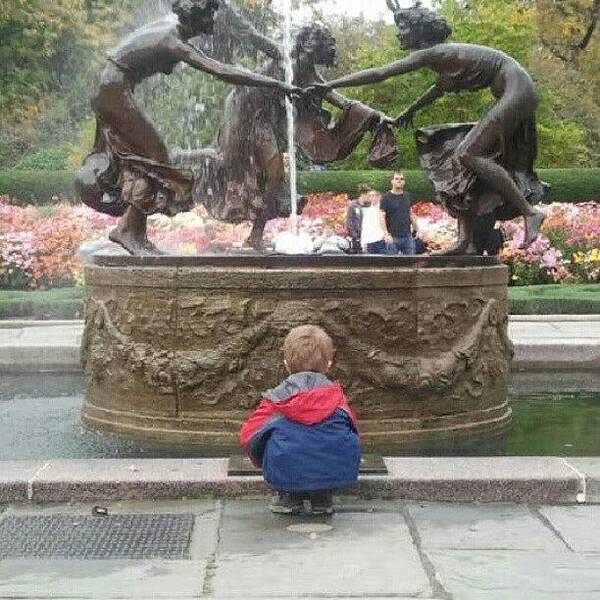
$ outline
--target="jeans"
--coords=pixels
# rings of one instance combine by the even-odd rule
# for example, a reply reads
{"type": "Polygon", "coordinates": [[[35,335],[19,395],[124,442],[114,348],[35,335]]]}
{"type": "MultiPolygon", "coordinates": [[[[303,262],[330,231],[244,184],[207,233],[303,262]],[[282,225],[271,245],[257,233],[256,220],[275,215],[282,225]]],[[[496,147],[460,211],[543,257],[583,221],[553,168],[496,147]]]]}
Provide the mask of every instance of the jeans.
{"type": "Polygon", "coordinates": [[[389,245],[388,249],[390,254],[416,255],[416,245],[414,237],[411,235],[405,236],[393,238],[393,242],[389,245]]]}
{"type": "Polygon", "coordinates": [[[366,249],[368,254],[387,254],[388,250],[385,241],[382,240],[374,243],[367,244],[366,249]]]}

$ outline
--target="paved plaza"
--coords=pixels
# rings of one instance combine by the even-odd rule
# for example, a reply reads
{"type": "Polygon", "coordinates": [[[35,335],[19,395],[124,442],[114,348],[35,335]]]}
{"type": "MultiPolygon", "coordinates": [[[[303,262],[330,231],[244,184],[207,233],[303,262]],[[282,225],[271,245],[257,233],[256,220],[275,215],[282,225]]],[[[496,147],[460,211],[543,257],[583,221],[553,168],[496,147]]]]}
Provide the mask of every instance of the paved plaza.
{"type": "Polygon", "coordinates": [[[92,505],[6,506],[0,516],[0,533],[13,531],[13,536],[0,536],[0,598],[74,599],[285,598],[402,598],[473,600],[542,599],[578,600],[600,598],[600,507],[408,503],[399,501],[369,501],[338,497],[338,512],[332,517],[276,517],[267,510],[267,498],[238,500],[210,500],[107,504],[108,515],[94,517],[92,505]]]}

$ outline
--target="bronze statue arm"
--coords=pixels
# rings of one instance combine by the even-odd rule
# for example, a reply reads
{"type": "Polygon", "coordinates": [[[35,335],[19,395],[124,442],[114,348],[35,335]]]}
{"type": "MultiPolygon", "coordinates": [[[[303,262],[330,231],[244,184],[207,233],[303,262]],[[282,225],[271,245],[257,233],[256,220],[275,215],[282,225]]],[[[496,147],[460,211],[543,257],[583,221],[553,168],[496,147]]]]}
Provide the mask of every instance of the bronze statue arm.
{"type": "Polygon", "coordinates": [[[230,22],[237,30],[240,35],[248,39],[255,48],[274,60],[280,61],[284,60],[281,48],[274,42],[265,36],[258,32],[254,26],[235,11],[228,2],[223,2],[222,7],[230,22]]]}
{"type": "Polygon", "coordinates": [[[322,86],[314,86],[318,89],[329,89],[358,86],[381,82],[394,76],[414,71],[426,66],[424,51],[415,51],[408,56],[400,60],[386,66],[373,68],[362,71],[328,82],[322,86]]]}
{"type": "Polygon", "coordinates": [[[403,126],[406,127],[412,122],[415,114],[421,109],[431,104],[444,95],[444,90],[436,84],[435,84],[422,96],[399,116],[395,119],[394,124],[399,127],[403,126]]]}
{"type": "MultiPolygon", "coordinates": [[[[357,100],[350,99],[335,91],[331,90],[324,96],[324,99],[336,107],[342,110],[345,110],[354,104],[359,104],[367,106],[357,100]]],[[[366,107],[371,109],[373,112],[379,116],[380,120],[389,119],[386,115],[370,107],[366,107]]],[[[327,83],[319,74],[318,78],[318,82],[327,85],[327,83]]]]}
{"type": "Polygon", "coordinates": [[[224,81],[236,85],[242,85],[260,87],[274,88],[279,89],[287,93],[295,93],[298,89],[285,83],[257,73],[244,69],[225,64],[208,57],[188,43],[183,42],[179,42],[174,50],[177,58],[195,68],[205,72],[211,74],[224,81]]]}

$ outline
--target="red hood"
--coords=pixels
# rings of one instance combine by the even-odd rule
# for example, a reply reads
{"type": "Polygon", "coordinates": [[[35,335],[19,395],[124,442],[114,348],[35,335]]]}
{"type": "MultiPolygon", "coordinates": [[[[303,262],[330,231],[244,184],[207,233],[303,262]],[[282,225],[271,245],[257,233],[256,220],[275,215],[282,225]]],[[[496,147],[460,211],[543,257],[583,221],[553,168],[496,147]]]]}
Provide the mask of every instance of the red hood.
{"type": "Polygon", "coordinates": [[[341,385],[333,384],[329,386],[303,391],[282,402],[275,403],[275,410],[290,420],[305,425],[310,426],[321,422],[332,416],[337,409],[341,409],[348,413],[356,426],[356,420],[349,406],[341,385]]]}

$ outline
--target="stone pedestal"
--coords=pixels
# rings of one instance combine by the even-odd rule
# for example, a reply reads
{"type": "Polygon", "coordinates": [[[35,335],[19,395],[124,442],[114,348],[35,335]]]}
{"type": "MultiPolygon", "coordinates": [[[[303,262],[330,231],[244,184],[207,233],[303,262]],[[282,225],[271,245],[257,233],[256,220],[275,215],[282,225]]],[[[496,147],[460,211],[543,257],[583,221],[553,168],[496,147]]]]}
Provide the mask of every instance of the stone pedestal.
{"type": "Polygon", "coordinates": [[[342,382],[359,418],[364,446],[388,450],[428,440],[495,435],[506,429],[512,417],[506,394],[512,347],[507,335],[507,269],[492,258],[328,257],[98,257],[86,270],[88,304],[82,355],[87,387],[83,421],[96,428],[149,439],[199,444],[226,449],[236,448],[239,427],[260,398],[260,391],[275,385],[285,376],[281,350],[283,339],[291,327],[312,322],[326,328],[338,348],[332,376],[342,382]]]}

